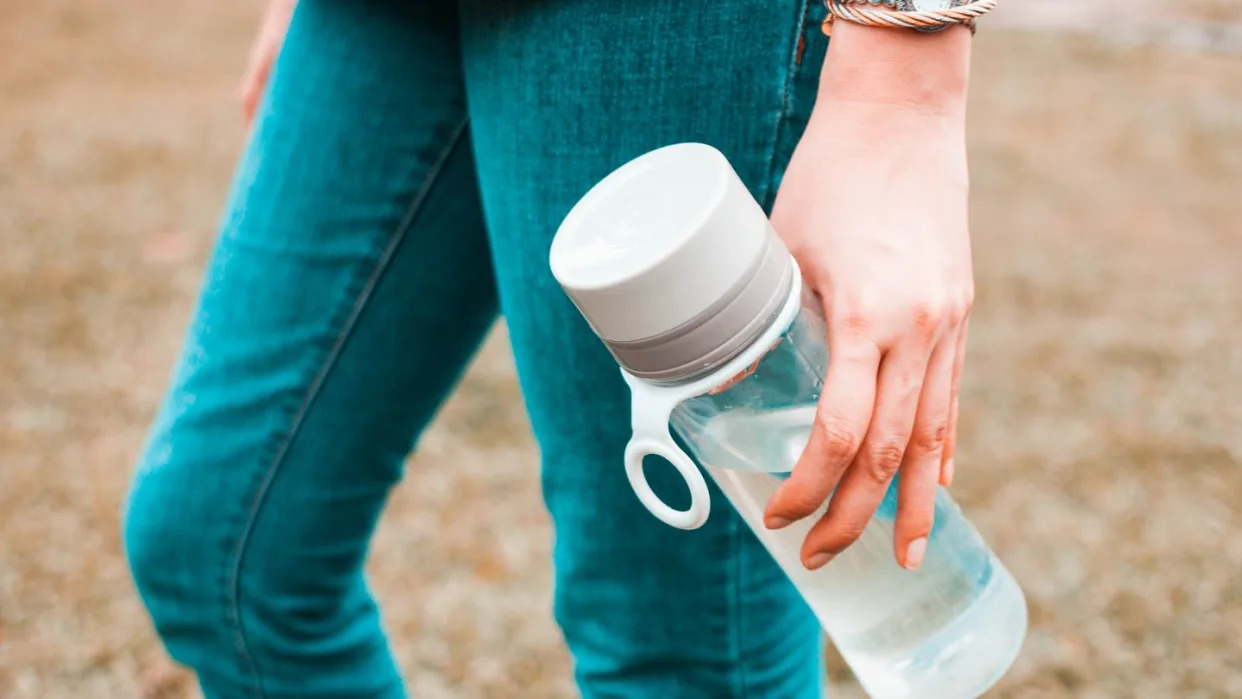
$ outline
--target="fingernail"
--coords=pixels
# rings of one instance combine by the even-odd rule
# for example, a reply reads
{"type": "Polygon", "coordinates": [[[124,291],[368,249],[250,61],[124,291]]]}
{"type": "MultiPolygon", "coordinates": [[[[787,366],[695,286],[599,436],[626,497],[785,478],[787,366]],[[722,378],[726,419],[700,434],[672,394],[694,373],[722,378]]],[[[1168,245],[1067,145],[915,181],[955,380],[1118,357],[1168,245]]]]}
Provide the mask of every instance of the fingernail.
{"type": "Polygon", "coordinates": [[[834,557],[831,553],[821,552],[810,557],[806,562],[806,566],[808,570],[815,570],[825,565],[834,557]]]}
{"type": "Polygon", "coordinates": [[[783,528],[791,524],[791,521],[782,517],[775,516],[765,519],[765,525],[770,529],[778,529],[783,528]]]}
{"type": "Polygon", "coordinates": [[[912,541],[908,545],[905,560],[904,567],[909,570],[916,570],[922,563],[925,553],[927,545],[927,537],[921,537],[912,541]]]}
{"type": "Polygon", "coordinates": [[[953,481],[954,469],[954,460],[951,458],[945,463],[943,477],[943,484],[945,487],[949,487],[953,481]]]}

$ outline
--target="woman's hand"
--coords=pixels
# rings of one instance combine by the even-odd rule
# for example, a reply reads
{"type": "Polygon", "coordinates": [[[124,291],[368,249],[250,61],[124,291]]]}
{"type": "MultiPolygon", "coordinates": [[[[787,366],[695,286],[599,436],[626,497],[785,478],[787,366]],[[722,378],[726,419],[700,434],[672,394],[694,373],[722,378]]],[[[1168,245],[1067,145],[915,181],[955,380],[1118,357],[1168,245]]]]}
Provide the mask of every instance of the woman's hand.
{"type": "Polygon", "coordinates": [[[283,43],[286,32],[294,9],[296,5],[296,0],[270,0],[263,17],[260,30],[251,48],[247,65],[237,94],[242,107],[247,128],[251,124],[259,103],[265,90],[272,67],[283,43]]]}
{"type": "Polygon", "coordinates": [[[823,301],[828,322],[829,368],[812,435],[790,478],[771,499],[766,510],[766,525],[776,529],[812,514],[832,495],[827,513],[808,533],[801,554],[805,566],[817,569],[858,539],[900,469],[895,546],[897,561],[911,570],[921,563],[932,526],[936,486],[951,481],[958,394],[973,287],[967,213],[968,184],[964,137],[964,118],[969,35],[959,27],[935,35],[860,27],[837,21],[815,112],[783,179],[771,220],[801,266],[805,279],[823,301]]]}

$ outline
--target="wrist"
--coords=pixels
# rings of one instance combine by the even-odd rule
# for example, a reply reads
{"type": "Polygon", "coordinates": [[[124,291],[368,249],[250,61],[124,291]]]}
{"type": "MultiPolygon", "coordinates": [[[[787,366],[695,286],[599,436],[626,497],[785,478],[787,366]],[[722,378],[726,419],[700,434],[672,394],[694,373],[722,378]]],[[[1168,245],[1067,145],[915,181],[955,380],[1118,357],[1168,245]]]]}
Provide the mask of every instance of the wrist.
{"type": "Polygon", "coordinates": [[[846,169],[860,176],[865,172],[879,173],[882,178],[890,178],[898,171],[929,168],[937,173],[937,180],[965,185],[968,181],[966,132],[964,110],[948,112],[923,108],[909,108],[875,100],[821,99],[817,103],[798,147],[814,159],[845,164],[846,169]]]}
{"type": "Polygon", "coordinates": [[[840,164],[855,176],[864,177],[869,171],[887,181],[901,172],[907,174],[916,171],[934,172],[936,181],[966,186],[968,182],[968,167],[965,120],[956,116],[917,110],[895,109],[885,104],[843,101],[829,104],[813,113],[798,147],[812,159],[840,164]]]}
{"type": "Polygon", "coordinates": [[[863,26],[844,21],[834,23],[833,35],[821,75],[819,97],[820,101],[872,103],[896,109],[964,116],[969,76],[970,32],[965,26],[955,26],[937,33],[923,33],[902,29],[892,29],[863,26]]]}

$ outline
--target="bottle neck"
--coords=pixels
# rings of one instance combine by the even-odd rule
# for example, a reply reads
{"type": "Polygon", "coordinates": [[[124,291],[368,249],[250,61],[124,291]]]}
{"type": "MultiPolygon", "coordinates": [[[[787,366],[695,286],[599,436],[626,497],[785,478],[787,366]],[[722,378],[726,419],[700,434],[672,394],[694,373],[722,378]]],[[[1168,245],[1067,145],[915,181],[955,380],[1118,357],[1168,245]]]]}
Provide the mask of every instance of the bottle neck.
{"type": "Polygon", "coordinates": [[[658,385],[681,385],[695,383],[728,367],[732,368],[739,358],[754,355],[749,362],[734,369],[734,373],[744,370],[766,352],[764,337],[775,334],[776,340],[793,318],[791,307],[796,311],[801,291],[801,280],[797,265],[781,245],[778,255],[767,255],[761,263],[768,268],[758,270],[746,287],[702,314],[699,318],[659,337],[632,343],[607,343],[614,356],[626,372],[639,379],[658,385]]]}

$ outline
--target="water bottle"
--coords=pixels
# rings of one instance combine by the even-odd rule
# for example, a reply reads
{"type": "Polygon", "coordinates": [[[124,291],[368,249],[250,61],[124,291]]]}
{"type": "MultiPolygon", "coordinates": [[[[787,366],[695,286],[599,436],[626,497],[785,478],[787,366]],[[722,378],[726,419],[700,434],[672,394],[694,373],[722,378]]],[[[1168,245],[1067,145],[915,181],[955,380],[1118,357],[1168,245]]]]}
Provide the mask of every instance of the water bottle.
{"type": "Polygon", "coordinates": [[[709,514],[709,494],[702,471],[712,478],[800,592],[866,691],[875,698],[959,699],[980,696],[1010,667],[1026,634],[1026,605],[1019,586],[942,488],[936,494],[935,521],[922,566],[912,572],[899,567],[892,552],[896,489],[892,487],[858,541],[819,570],[807,571],[798,559],[802,540],[823,511],[781,530],[768,530],[763,523],[764,505],[793,467],[808,440],[828,361],[824,315],[818,298],[803,286],[796,264],[723,154],[704,144],[676,144],[640,156],[603,179],[568,213],[551,246],[550,263],[554,276],[619,363],[632,395],[632,438],[624,452],[624,466],[633,491],[652,514],[669,525],[685,529],[700,527],[709,514]],[[643,459],[660,456],[679,471],[691,494],[686,510],[672,509],[653,492],[644,475],[643,459]],[[685,453],[672,438],[675,432],[690,453],[685,453]]]}

